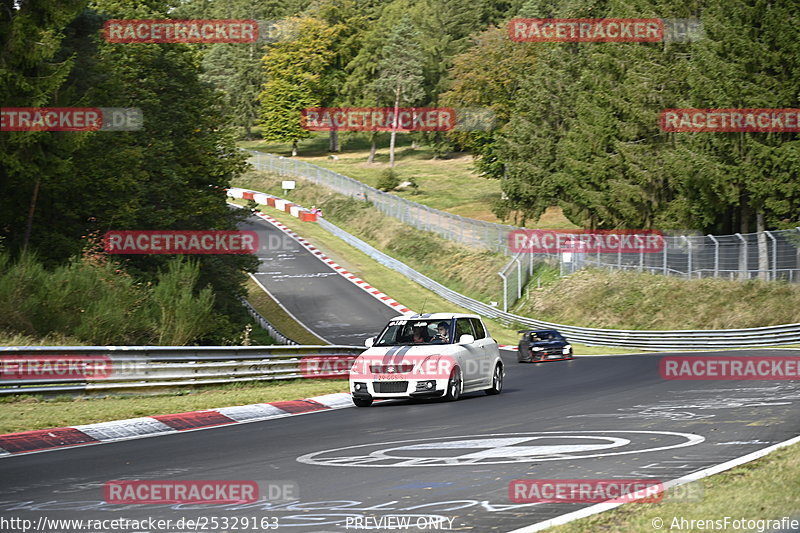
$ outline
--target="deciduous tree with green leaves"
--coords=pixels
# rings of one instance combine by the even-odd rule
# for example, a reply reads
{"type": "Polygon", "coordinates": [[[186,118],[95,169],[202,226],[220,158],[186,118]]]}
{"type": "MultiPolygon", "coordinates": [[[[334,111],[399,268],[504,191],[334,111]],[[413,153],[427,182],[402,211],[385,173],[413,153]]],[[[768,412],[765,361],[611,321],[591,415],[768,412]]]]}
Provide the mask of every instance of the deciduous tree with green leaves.
{"type": "Polygon", "coordinates": [[[323,21],[305,16],[287,19],[286,24],[292,24],[296,29],[293,39],[274,43],[270,45],[263,59],[264,68],[267,80],[259,97],[261,104],[260,114],[263,138],[269,141],[292,142],[292,156],[297,156],[297,142],[310,136],[310,132],[303,127],[301,112],[306,108],[319,107],[332,91],[329,80],[323,75],[333,59],[333,53],[329,46],[329,42],[335,35],[337,30],[323,21]]]}

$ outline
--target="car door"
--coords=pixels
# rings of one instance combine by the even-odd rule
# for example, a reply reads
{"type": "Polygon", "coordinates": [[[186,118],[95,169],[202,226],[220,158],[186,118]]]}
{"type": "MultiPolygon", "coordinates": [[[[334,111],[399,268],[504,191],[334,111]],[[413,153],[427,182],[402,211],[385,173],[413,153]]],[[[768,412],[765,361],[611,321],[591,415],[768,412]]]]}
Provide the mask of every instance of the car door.
{"type": "Polygon", "coordinates": [[[481,353],[480,374],[482,383],[488,386],[492,383],[494,367],[494,358],[495,352],[492,348],[495,343],[486,330],[482,322],[479,318],[473,318],[471,319],[475,333],[475,342],[481,353]]]}
{"type": "MultiPolygon", "coordinates": [[[[463,358],[462,369],[462,374],[465,388],[473,387],[479,384],[482,378],[480,370],[483,356],[483,351],[476,341],[469,344],[459,345],[460,350],[463,358]]],[[[470,335],[475,337],[475,333],[471,319],[467,318],[457,318],[456,323],[456,327],[455,342],[458,344],[462,335],[470,335]]]]}

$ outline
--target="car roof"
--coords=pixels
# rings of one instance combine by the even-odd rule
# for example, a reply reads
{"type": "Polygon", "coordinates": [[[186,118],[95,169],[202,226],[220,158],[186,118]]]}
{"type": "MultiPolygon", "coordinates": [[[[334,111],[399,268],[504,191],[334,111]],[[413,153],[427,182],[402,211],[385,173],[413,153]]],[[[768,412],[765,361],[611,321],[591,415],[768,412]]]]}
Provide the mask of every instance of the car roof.
{"type": "Polygon", "coordinates": [[[557,330],[551,329],[544,329],[536,330],[530,329],[532,330],[519,330],[518,333],[557,333],[561,334],[557,330]]]}
{"type": "Polygon", "coordinates": [[[477,315],[460,313],[426,313],[422,314],[406,315],[401,315],[390,320],[405,319],[427,319],[432,321],[443,320],[449,320],[455,318],[481,318],[477,315]]]}

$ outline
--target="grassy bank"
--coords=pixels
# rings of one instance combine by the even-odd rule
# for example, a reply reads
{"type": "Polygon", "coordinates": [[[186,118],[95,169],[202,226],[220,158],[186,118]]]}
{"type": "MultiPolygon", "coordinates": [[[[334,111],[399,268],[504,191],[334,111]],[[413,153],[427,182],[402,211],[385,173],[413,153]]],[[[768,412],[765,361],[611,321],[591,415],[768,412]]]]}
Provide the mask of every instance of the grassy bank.
{"type": "Polygon", "coordinates": [[[250,277],[246,283],[248,294],[248,302],[281,333],[289,338],[300,344],[311,345],[323,345],[328,344],[315,335],[300,324],[266,292],[250,277]]]}
{"type": "Polygon", "coordinates": [[[715,279],[688,280],[680,278],[632,272],[611,272],[603,270],[585,270],[566,278],[552,278],[539,289],[531,287],[514,309],[515,313],[555,322],[586,327],[633,329],[714,329],[743,328],[795,323],[800,323],[800,284],[752,280],[744,282],[715,279]]]}
{"type": "MultiPolygon", "coordinates": [[[[670,498],[669,491],[661,503],[631,503],[607,512],[545,530],[552,533],[581,533],[587,531],[600,531],[607,533],[651,532],[660,531],[703,532],[713,528],[680,526],[682,520],[691,521],[723,519],[727,516],[733,519],[760,520],[787,517],[800,521],[800,485],[797,474],[800,470],[800,443],[779,450],[757,460],[696,482],[702,490],[702,499],[696,502],[681,501],[677,496],[670,498]],[[663,524],[659,529],[653,526],[657,523],[663,524]]],[[[726,528],[718,527],[713,529],[729,531],[779,531],[770,527],[758,530],[759,526],[737,529],[730,525],[726,528]]]]}

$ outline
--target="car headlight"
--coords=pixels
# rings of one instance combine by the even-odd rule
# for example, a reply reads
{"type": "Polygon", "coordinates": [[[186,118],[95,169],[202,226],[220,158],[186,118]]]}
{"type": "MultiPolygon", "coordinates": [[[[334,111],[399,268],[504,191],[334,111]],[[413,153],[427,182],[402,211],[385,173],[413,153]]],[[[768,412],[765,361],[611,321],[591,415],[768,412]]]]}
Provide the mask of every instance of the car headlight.
{"type": "Polygon", "coordinates": [[[531,350],[534,351],[541,351],[545,349],[541,347],[540,347],[532,347],[531,350]]]}

